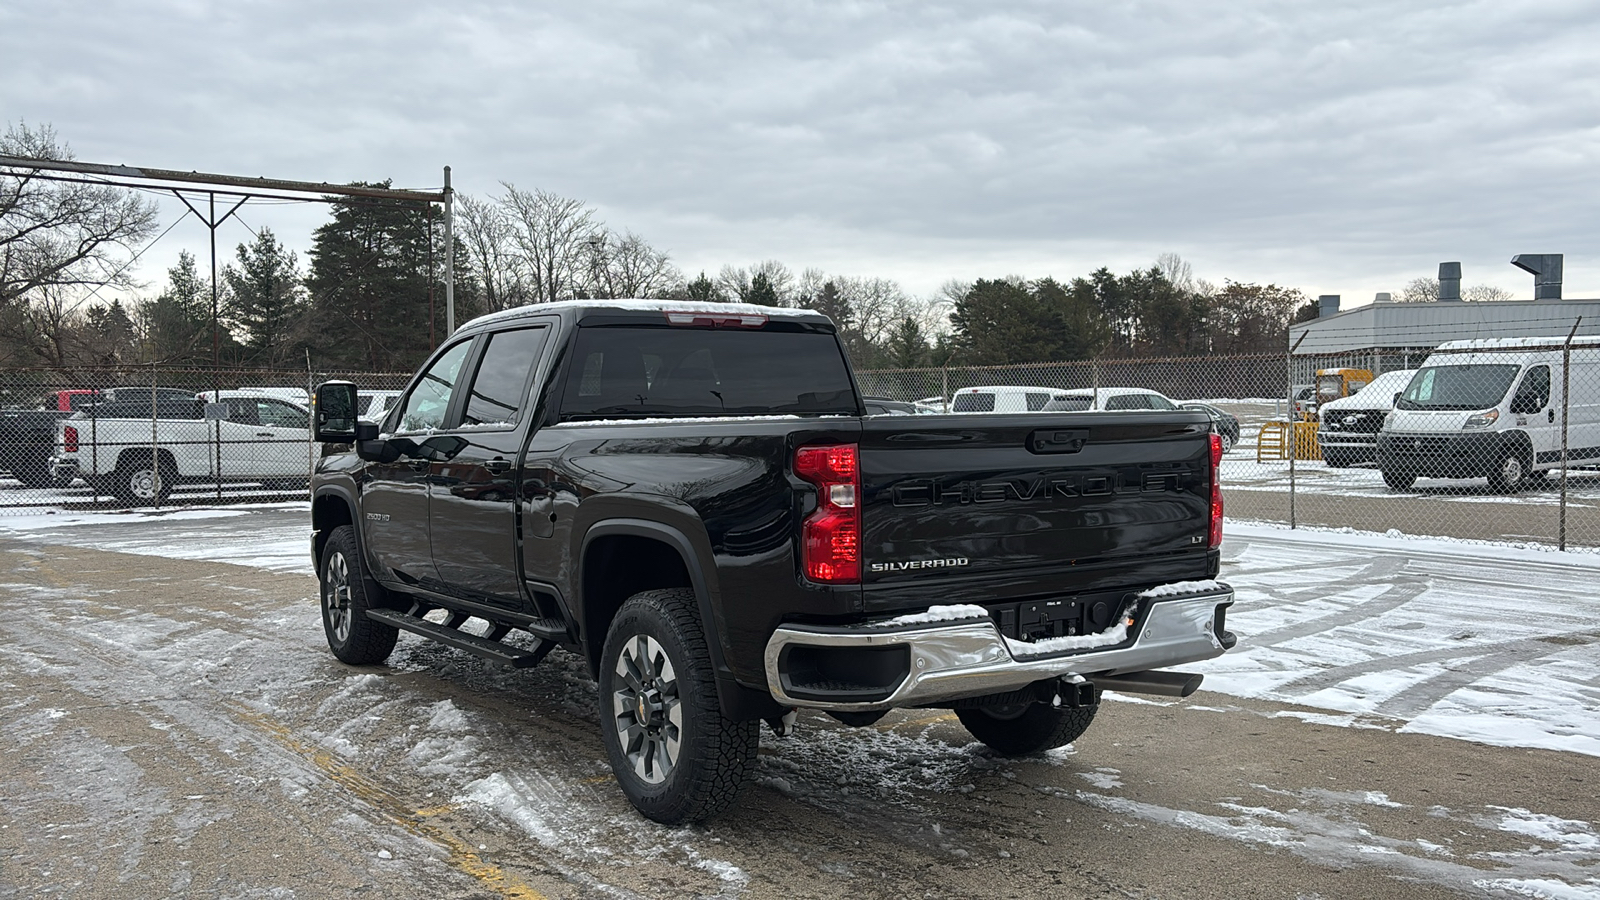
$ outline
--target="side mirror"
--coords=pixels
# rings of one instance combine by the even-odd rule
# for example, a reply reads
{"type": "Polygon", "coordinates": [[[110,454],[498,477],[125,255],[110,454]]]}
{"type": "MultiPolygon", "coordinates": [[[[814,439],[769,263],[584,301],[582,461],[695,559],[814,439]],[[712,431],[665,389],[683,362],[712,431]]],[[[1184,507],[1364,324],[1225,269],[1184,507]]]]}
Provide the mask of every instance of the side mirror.
{"type": "Polygon", "coordinates": [[[1514,398],[1509,411],[1514,414],[1532,414],[1541,411],[1546,404],[1545,398],[1533,395],[1519,395],[1514,398]]]}
{"type": "Polygon", "coordinates": [[[314,440],[326,443],[352,443],[357,440],[358,389],[353,383],[342,381],[329,381],[316,387],[314,402],[314,440]]]}

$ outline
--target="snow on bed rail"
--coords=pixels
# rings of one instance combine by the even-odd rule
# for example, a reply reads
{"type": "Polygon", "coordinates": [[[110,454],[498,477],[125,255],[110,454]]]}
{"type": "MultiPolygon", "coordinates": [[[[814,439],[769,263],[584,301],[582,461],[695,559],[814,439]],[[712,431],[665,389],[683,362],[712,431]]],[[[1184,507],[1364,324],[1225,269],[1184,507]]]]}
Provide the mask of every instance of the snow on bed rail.
{"type": "Polygon", "coordinates": [[[1174,596],[1184,594],[1226,590],[1226,586],[1216,580],[1197,580],[1172,583],[1157,586],[1141,592],[1137,595],[1142,598],[1157,598],[1174,596]]]}
{"type": "Polygon", "coordinates": [[[903,615],[877,624],[887,626],[896,626],[922,624],[987,617],[989,613],[984,607],[972,604],[954,604],[930,606],[925,612],[903,615]]]}

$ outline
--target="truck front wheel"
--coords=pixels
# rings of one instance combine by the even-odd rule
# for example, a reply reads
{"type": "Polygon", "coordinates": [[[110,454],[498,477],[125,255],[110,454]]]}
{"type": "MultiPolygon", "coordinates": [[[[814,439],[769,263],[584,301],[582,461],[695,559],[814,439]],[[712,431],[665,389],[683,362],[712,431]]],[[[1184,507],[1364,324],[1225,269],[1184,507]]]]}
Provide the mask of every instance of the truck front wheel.
{"type": "Polygon", "coordinates": [[[1001,755],[1012,757],[1029,755],[1071,743],[1082,735],[1093,721],[1099,705],[1074,708],[1053,706],[1045,703],[1031,703],[1024,705],[976,707],[956,709],[957,717],[971,735],[1001,755]]]}
{"type": "Polygon", "coordinates": [[[731,805],[755,764],[759,722],[736,722],[725,717],[721,711],[706,639],[691,589],[667,589],[639,592],[624,603],[609,628],[600,660],[599,694],[602,735],[614,773],[628,800],[646,817],[666,825],[710,819],[731,805]]]}
{"type": "Polygon", "coordinates": [[[339,660],[352,665],[369,665],[383,662],[394,650],[399,630],[368,617],[365,612],[374,606],[351,526],[343,525],[332,530],[324,547],[319,569],[322,620],[330,649],[339,660]]]}

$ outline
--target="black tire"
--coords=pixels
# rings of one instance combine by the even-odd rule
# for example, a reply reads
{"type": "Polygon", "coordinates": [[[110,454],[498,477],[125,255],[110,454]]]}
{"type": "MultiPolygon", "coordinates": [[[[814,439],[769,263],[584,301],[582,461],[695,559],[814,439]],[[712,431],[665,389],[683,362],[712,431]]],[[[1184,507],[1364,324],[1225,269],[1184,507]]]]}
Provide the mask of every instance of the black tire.
{"type": "Polygon", "coordinates": [[[368,609],[376,607],[375,588],[366,576],[351,525],[336,527],[330,534],[319,561],[320,605],[325,632],[330,649],[340,661],[353,665],[371,665],[381,663],[393,652],[398,636],[398,629],[369,618],[366,614],[368,609]]]}
{"type": "Polygon", "coordinates": [[[1487,475],[1488,484],[1494,490],[1501,493],[1514,493],[1522,486],[1531,467],[1521,450],[1511,447],[1502,449],[1489,469],[1487,475]]]}
{"type": "Polygon", "coordinates": [[[647,818],[668,825],[707,820],[731,806],[755,765],[759,722],[736,722],[722,715],[709,652],[692,589],[666,589],[640,592],[624,603],[609,627],[601,656],[599,674],[600,719],[603,739],[616,779],[630,802],[647,818]]]}
{"type": "Polygon", "coordinates": [[[1025,706],[1003,706],[956,709],[957,717],[972,736],[1002,755],[1010,757],[1030,755],[1071,743],[1082,735],[1093,721],[1099,705],[1075,708],[1057,707],[1044,703],[1032,703],[1025,706]]]}
{"type": "Polygon", "coordinates": [[[1383,480],[1390,489],[1398,491],[1410,490],[1417,477],[1414,473],[1397,470],[1384,469],[1382,472],[1383,480]]]}
{"type": "Polygon", "coordinates": [[[110,493],[125,505],[131,507],[160,505],[169,497],[177,475],[175,468],[167,457],[160,457],[160,471],[151,463],[149,453],[136,456],[124,455],[118,462],[118,466],[111,476],[110,493]]]}

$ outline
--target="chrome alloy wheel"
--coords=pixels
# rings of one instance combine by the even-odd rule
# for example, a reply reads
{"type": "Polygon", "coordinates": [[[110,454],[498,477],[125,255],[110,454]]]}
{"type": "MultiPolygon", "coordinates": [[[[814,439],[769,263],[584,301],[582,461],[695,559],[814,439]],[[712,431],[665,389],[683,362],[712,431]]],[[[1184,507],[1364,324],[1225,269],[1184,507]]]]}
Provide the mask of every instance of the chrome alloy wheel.
{"type": "Polygon", "coordinates": [[[351,592],[348,565],[344,553],[334,551],[329,555],[324,576],[324,603],[329,626],[336,640],[342,642],[349,640],[351,629],[351,592]]]}
{"type": "Polygon", "coordinates": [[[659,784],[669,777],[679,757],[682,737],[682,703],[673,666],[661,645],[649,635],[636,635],[623,646],[616,662],[615,673],[618,684],[613,696],[614,722],[624,754],[635,775],[647,784],[659,784]]]}

